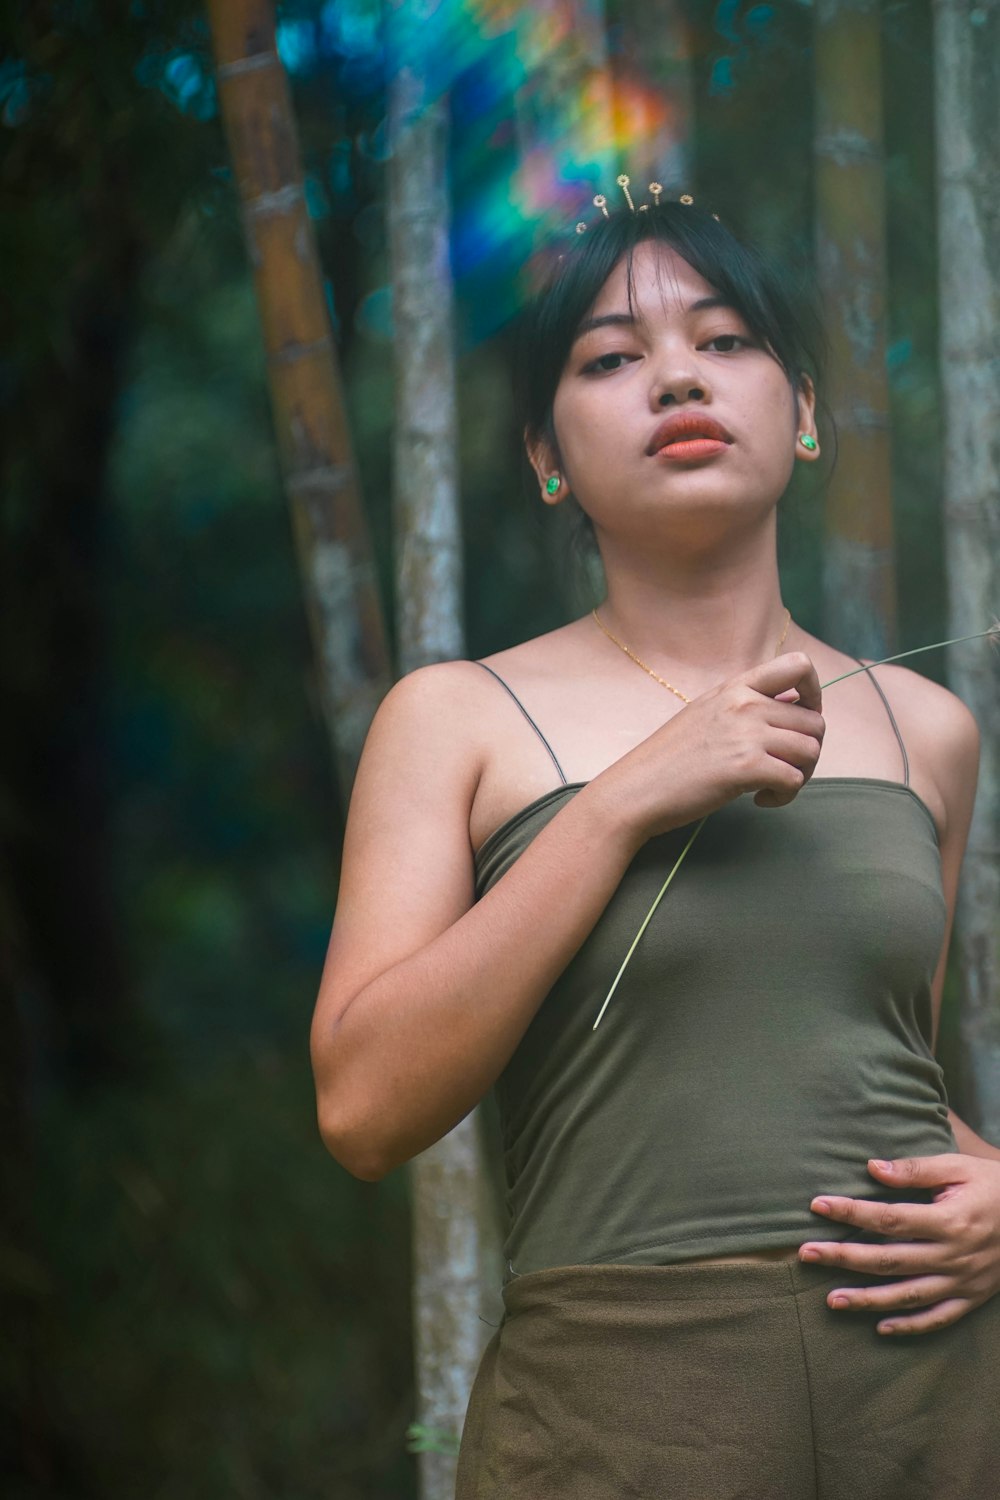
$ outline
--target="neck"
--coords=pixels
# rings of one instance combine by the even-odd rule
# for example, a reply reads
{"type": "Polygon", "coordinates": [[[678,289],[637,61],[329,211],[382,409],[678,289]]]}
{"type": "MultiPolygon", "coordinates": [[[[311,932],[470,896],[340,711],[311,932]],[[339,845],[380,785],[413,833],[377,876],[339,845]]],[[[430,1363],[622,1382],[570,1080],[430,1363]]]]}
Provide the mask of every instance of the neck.
{"type": "MultiPolygon", "coordinates": [[[[670,555],[621,556],[614,547],[602,547],[608,596],[599,610],[603,622],[648,666],[670,678],[669,667],[685,678],[676,685],[693,696],[711,685],[774,656],[787,619],[781,596],[773,529],[770,534],[744,538],[725,553],[670,555]]],[[[790,650],[791,626],[780,651],[790,650]]]]}

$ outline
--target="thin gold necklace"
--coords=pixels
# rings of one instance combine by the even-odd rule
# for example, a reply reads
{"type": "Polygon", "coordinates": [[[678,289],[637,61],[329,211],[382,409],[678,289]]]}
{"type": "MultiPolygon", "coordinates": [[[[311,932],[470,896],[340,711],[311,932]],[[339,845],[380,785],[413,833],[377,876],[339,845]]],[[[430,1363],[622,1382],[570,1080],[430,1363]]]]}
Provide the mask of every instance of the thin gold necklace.
{"type": "MultiPolygon", "coordinates": [[[[635,654],[631,649],[609,631],[594,608],[591,613],[602,632],[638,666],[662,686],[686,703],[693,701],[688,696],[661,677],[639,658],[635,654]]],[[[786,638],[791,621],[790,611],[785,607],[785,623],[773,655],[777,656],[786,638]]]]}

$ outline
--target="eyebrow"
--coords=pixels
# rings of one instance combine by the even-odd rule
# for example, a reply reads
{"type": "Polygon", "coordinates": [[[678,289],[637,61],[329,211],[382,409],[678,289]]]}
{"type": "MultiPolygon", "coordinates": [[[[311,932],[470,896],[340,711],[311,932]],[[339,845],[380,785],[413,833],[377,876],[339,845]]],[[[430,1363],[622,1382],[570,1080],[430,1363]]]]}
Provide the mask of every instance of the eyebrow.
{"type": "MultiPolygon", "coordinates": [[[[614,313],[583,319],[574,336],[575,341],[592,331],[606,326],[633,327],[640,321],[634,315],[625,313],[614,313]]],[[[699,299],[688,305],[684,312],[688,314],[702,311],[723,308],[738,314],[738,311],[728,299],[718,294],[699,299]]]]}

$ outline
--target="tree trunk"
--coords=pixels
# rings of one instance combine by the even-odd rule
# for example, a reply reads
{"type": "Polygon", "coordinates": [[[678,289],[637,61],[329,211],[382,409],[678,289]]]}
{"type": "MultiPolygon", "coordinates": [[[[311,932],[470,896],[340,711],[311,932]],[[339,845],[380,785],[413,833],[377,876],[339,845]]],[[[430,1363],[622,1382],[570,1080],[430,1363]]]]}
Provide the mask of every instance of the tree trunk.
{"type": "Polygon", "coordinates": [[[347,796],[369,723],[391,680],[386,633],[327,311],[314,234],[305,202],[297,134],[285,72],[276,52],[272,0],[209,0],[221,109],[243,207],[245,231],[261,317],[276,432],[320,672],[320,692],[334,749],[341,791],[347,796]]]}
{"type": "MultiPolygon", "coordinates": [[[[390,8],[390,45],[394,47],[390,101],[389,214],[395,357],[394,526],[401,672],[464,655],[461,531],[457,466],[457,413],[453,337],[453,292],[449,260],[449,205],[446,174],[447,102],[426,97],[419,48],[412,45],[420,9],[400,0],[390,8]]],[[[455,1486],[455,1448],[488,1326],[480,1318],[484,1287],[498,1285],[502,1267],[475,1112],[412,1163],[415,1341],[420,1492],[424,1500],[450,1500],[455,1486]]]]}
{"type": "Polygon", "coordinates": [[[448,198],[445,178],[446,104],[441,100],[422,108],[419,79],[402,70],[391,84],[389,186],[396,398],[395,408],[393,500],[400,674],[429,663],[455,659],[464,655],[463,578],[457,466],[457,422],[448,229],[448,198]]]}
{"type": "MultiPolygon", "coordinates": [[[[1000,606],[1000,383],[997,378],[996,342],[1000,325],[1000,269],[997,258],[997,227],[1000,220],[1000,5],[997,0],[937,0],[935,11],[936,112],[940,289],[940,353],[944,419],[944,537],[949,596],[949,636],[985,629],[1000,606]]],[[[956,927],[963,992],[960,1031],[964,1077],[972,1088],[971,1124],[1000,1146],[1000,661],[979,643],[950,649],[948,667],[950,684],[977,716],[983,735],[979,790],[960,887],[956,927]]]]}
{"type": "Polygon", "coordinates": [[[894,646],[896,609],[893,546],[891,457],[885,347],[886,264],[879,0],[818,0],[815,25],[817,270],[830,332],[830,380],[827,394],[838,428],[838,456],[827,498],[824,580],[825,630],[838,647],[873,658],[888,654],[894,646]]]}

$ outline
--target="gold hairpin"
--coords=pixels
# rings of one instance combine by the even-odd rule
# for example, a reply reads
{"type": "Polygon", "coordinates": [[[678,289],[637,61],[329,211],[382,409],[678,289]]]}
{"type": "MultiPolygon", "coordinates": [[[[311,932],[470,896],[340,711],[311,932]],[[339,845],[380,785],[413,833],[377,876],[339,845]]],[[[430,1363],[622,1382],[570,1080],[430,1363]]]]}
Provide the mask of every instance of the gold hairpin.
{"type": "MultiPolygon", "coordinates": [[[[623,192],[628,208],[632,213],[649,211],[650,203],[643,203],[636,206],[630,191],[630,177],[623,173],[616,177],[616,182],[623,192]]],[[[652,207],[659,207],[664,188],[660,181],[649,182],[648,188],[653,200],[652,207]]],[[[602,192],[593,197],[593,204],[600,209],[605,219],[610,219],[607,198],[602,192]]],[[[694,204],[694,197],[688,193],[682,193],[677,200],[681,205],[690,206],[694,204]]],[[[584,234],[588,227],[585,221],[580,220],[575,227],[577,235],[584,234]]],[[[717,222],[721,222],[717,213],[711,215],[717,222]]]]}

